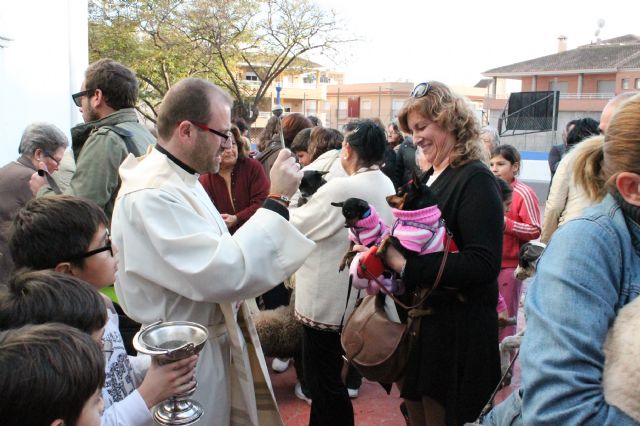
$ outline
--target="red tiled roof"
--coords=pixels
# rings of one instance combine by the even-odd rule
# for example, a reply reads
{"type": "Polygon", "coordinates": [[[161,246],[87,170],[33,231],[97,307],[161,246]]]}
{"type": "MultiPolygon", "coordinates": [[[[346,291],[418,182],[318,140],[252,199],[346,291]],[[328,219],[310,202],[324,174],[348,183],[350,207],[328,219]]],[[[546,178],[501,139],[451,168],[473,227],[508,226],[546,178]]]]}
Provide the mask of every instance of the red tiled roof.
{"type": "Polygon", "coordinates": [[[483,73],[484,76],[498,76],[504,74],[524,74],[560,72],[592,72],[613,71],[623,69],[633,69],[640,68],[640,37],[633,35],[627,35],[587,45],[570,50],[488,70],[483,73]]]}

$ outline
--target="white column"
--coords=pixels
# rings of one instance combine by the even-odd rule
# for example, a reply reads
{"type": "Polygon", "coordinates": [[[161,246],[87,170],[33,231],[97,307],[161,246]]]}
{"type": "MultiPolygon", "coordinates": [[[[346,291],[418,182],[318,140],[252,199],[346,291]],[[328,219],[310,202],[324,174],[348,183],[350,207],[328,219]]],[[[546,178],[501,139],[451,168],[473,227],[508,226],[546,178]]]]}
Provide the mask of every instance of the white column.
{"type": "Polygon", "coordinates": [[[71,94],[79,90],[88,60],[88,45],[87,0],[42,1],[38,0],[23,0],[19,1],[0,1],[0,29],[3,36],[11,39],[0,55],[0,127],[2,134],[0,141],[0,166],[16,158],[21,134],[28,124],[39,121],[49,122],[57,126],[69,136],[69,128],[82,120],[77,108],[72,103],[71,94]]]}
{"type": "Polygon", "coordinates": [[[578,81],[577,94],[580,99],[583,92],[583,85],[584,73],[579,73],[578,76],[578,81]]]}

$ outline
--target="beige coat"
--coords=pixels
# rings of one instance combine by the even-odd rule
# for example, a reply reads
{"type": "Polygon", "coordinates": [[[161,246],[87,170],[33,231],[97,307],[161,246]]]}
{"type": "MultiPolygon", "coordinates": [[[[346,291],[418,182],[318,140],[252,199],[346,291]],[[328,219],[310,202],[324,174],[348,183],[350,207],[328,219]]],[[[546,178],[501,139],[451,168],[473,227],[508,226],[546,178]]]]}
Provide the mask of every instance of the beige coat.
{"type": "Polygon", "coordinates": [[[575,159],[582,149],[588,148],[587,144],[579,143],[564,156],[558,166],[551,185],[544,212],[544,219],[541,232],[540,241],[547,244],[552,235],[558,227],[570,220],[580,215],[588,207],[596,203],[589,198],[586,191],[574,181],[573,176],[575,159]]]}
{"type": "MultiPolygon", "coordinates": [[[[361,198],[372,204],[384,222],[390,226],[393,218],[391,210],[386,201],[386,196],[396,194],[391,180],[378,169],[343,177],[335,177],[319,188],[306,204],[292,211],[291,216],[291,223],[306,236],[317,243],[303,265],[296,273],[296,297],[295,310],[296,318],[309,326],[324,330],[338,330],[345,307],[348,289],[348,268],[338,273],[340,261],[349,248],[348,231],[340,208],[332,206],[330,202],[340,202],[352,197],[361,198]]],[[[345,317],[345,321],[354,307],[357,291],[352,291],[345,317]]]]}
{"type": "Polygon", "coordinates": [[[278,214],[262,208],[232,236],[195,175],[189,174],[156,149],[141,160],[129,155],[120,168],[122,186],[117,198],[112,225],[114,242],[118,247],[119,271],[117,275],[116,292],[123,307],[129,316],[143,324],[159,321],[187,320],[209,326],[210,340],[201,353],[197,368],[198,389],[193,397],[203,405],[205,413],[199,425],[277,425],[281,423],[258,338],[246,307],[235,302],[262,294],[293,273],[315,246],[278,214]]]}

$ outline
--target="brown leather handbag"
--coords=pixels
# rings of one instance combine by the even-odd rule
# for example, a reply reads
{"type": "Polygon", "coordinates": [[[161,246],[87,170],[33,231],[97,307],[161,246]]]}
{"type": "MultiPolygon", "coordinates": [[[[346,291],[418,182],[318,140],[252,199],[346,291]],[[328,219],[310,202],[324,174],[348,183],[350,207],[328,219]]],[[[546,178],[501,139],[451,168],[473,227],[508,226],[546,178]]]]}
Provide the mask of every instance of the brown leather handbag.
{"type": "MultiPolygon", "coordinates": [[[[382,285],[380,287],[383,293],[376,295],[369,295],[357,301],[354,309],[343,328],[341,335],[341,342],[347,362],[354,366],[364,377],[370,380],[390,384],[396,382],[403,376],[412,346],[419,336],[419,323],[418,318],[431,313],[430,309],[420,309],[431,293],[437,288],[443,273],[447,258],[450,239],[448,239],[438,273],[433,285],[429,288],[422,291],[419,297],[418,302],[410,306],[405,305],[382,285]],[[406,310],[408,318],[407,323],[398,323],[390,319],[384,310],[385,296],[391,297],[399,307],[406,310]]],[[[375,276],[368,279],[376,280],[375,276]]]]}

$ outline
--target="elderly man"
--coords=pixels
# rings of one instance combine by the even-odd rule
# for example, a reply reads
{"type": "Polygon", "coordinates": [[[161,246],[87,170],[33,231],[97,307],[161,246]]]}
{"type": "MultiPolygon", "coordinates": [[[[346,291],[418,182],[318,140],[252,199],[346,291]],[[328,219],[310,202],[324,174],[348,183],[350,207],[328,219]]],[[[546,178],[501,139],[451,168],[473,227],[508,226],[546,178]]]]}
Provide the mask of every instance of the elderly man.
{"type": "Polygon", "coordinates": [[[297,164],[287,149],[281,151],[272,169],[269,197],[258,211],[232,236],[198,180],[199,173],[219,171],[222,151],[229,146],[231,98],[218,87],[204,80],[189,77],[169,89],[160,107],[158,119],[158,144],[147,156],[139,159],[129,156],[120,167],[122,184],[115,206],[112,225],[114,243],[118,246],[119,269],[115,290],[128,315],[146,325],[157,320],[189,320],[205,325],[209,330],[209,340],[200,355],[197,370],[198,388],[194,396],[204,407],[202,425],[281,425],[257,335],[246,306],[238,301],[260,295],[288,277],[302,264],[315,245],[288,223],[287,199],[296,191],[302,175],[297,164]]]}
{"type": "MultiPolygon", "coordinates": [[[[0,279],[4,281],[13,270],[13,263],[9,254],[7,243],[8,239],[6,234],[8,225],[12,220],[17,211],[27,203],[33,196],[29,186],[29,181],[32,175],[42,163],[51,172],[55,172],[63,158],[68,141],[64,133],[53,124],[43,123],[32,123],[23,132],[18,150],[20,157],[0,168],[0,279]]],[[[56,183],[51,180],[53,187],[56,183]]]]}
{"type": "Polygon", "coordinates": [[[500,145],[500,140],[499,133],[497,129],[491,126],[485,126],[481,129],[481,133],[480,137],[482,141],[486,151],[489,155],[496,147],[500,145]]]}
{"type": "MultiPolygon", "coordinates": [[[[101,206],[110,219],[114,202],[120,183],[118,175],[118,168],[128,153],[143,154],[149,145],[156,142],[150,132],[139,122],[134,108],[138,97],[138,82],[133,71],[121,64],[110,59],[103,59],[93,63],[87,68],[80,92],[73,94],[72,99],[80,109],[84,122],[71,129],[73,151],[76,161],[76,171],[64,193],[91,199],[101,206]]],[[[39,196],[50,193],[51,189],[43,178],[34,173],[30,182],[31,190],[39,196]]]]}
{"type": "Polygon", "coordinates": [[[609,100],[602,112],[601,115],[599,127],[600,131],[604,134],[607,130],[612,117],[616,111],[620,108],[622,104],[639,93],[635,91],[630,91],[628,92],[623,92],[619,94],[613,98],[609,100]]]}

